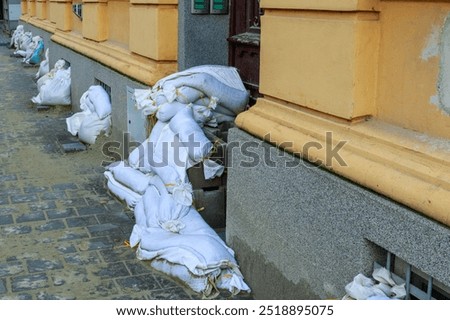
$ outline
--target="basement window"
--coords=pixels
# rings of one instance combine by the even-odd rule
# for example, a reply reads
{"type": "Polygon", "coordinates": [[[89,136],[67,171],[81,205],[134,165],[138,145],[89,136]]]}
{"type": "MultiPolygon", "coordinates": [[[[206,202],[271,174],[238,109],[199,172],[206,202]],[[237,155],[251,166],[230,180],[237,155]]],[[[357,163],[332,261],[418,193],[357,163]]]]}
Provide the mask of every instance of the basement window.
{"type": "Polygon", "coordinates": [[[393,280],[398,284],[405,284],[406,293],[407,293],[406,299],[411,300],[446,300],[450,299],[450,288],[442,283],[436,280],[431,276],[421,271],[415,267],[391,253],[387,251],[386,262],[384,266],[374,262],[374,268],[384,267],[391,272],[393,280]]]}

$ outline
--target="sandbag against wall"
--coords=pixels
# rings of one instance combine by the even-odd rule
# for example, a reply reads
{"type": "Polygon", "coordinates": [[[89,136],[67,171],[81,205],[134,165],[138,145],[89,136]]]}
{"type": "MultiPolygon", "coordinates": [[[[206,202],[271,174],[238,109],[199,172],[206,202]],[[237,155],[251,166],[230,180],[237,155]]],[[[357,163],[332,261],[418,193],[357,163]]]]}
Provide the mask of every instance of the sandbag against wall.
{"type": "Polygon", "coordinates": [[[57,70],[53,78],[47,81],[40,87],[39,94],[35,97],[32,98],[32,100],[35,104],[44,105],[71,105],[71,82],[70,67],[65,70],[57,70]]]}

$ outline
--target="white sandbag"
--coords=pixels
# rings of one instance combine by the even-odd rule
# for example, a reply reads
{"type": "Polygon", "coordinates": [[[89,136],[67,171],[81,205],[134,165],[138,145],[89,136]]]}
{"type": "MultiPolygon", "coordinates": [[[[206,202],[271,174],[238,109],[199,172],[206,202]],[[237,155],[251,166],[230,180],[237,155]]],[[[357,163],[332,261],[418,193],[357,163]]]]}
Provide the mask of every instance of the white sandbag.
{"type": "Polygon", "coordinates": [[[107,184],[108,189],[119,199],[126,202],[128,207],[130,208],[134,208],[139,202],[141,200],[142,196],[134,192],[121,184],[115,180],[112,173],[108,171],[105,171],[104,174],[108,181],[107,184]]]}
{"type": "Polygon", "coordinates": [[[153,145],[157,143],[163,129],[167,124],[158,120],[153,127],[149,137],[140,145],[131,152],[128,158],[128,162],[131,167],[140,170],[144,172],[151,172],[149,156],[150,158],[153,153],[153,145]]]}
{"type": "Polygon", "coordinates": [[[210,140],[206,137],[201,128],[193,118],[192,108],[186,108],[181,110],[173,117],[169,123],[170,128],[174,133],[179,135],[180,140],[186,147],[188,151],[189,157],[196,162],[200,162],[208,155],[211,150],[213,146],[210,140]]]}
{"type": "Polygon", "coordinates": [[[400,284],[402,285],[396,285],[392,287],[391,291],[389,296],[393,299],[403,299],[406,297],[406,293],[405,284],[400,284]]]}
{"type": "Polygon", "coordinates": [[[151,97],[151,93],[152,93],[151,89],[134,89],[133,95],[133,99],[135,103],[136,108],[139,110],[146,106],[146,101],[148,100],[152,100],[151,97]]]}
{"type": "Polygon", "coordinates": [[[95,106],[91,99],[90,99],[89,95],[89,91],[86,92],[87,94],[84,102],[87,107],[92,113],[96,113],[95,108],[95,106]]]}
{"type": "Polygon", "coordinates": [[[139,242],[141,238],[141,230],[147,228],[146,215],[145,213],[143,197],[137,202],[137,203],[134,209],[135,225],[132,232],[130,236],[130,245],[131,247],[135,247],[139,242]]]}
{"type": "Polygon", "coordinates": [[[239,90],[246,90],[244,85],[238,73],[236,68],[227,66],[219,65],[202,65],[198,66],[195,66],[180,72],[174,73],[161,79],[153,86],[153,90],[158,90],[162,88],[167,81],[176,79],[182,77],[188,76],[196,74],[206,74],[210,75],[214,77],[219,81],[223,83],[228,86],[232,87],[239,90]]]}
{"type": "Polygon", "coordinates": [[[145,227],[161,228],[168,231],[177,233],[186,226],[184,224],[180,219],[187,215],[191,207],[180,204],[176,202],[172,195],[165,191],[161,194],[156,186],[151,185],[146,191],[142,199],[145,217],[145,227]]]}
{"type": "Polygon", "coordinates": [[[382,268],[377,268],[373,270],[372,276],[374,279],[381,283],[390,285],[391,287],[396,285],[395,281],[393,280],[390,272],[385,268],[381,267],[382,268]]]}
{"type": "Polygon", "coordinates": [[[137,170],[127,166],[123,162],[112,165],[109,166],[109,170],[113,173],[115,180],[119,182],[129,188],[135,192],[140,194],[144,194],[149,185],[151,176],[141,172],[137,170]]]}
{"type": "Polygon", "coordinates": [[[178,233],[185,227],[184,223],[180,220],[188,214],[191,207],[180,204],[176,202],[172,195],[166,192],[161,195],[156,186],[151,185],[146,191],[143,197],[144,209],[146,217],[146,227],[159,227],[168,231],[178,233]]]}
{"type": "Polygon", "coordinates": [[[185,206],[192,205],[193,201],[193,188],[191,183],[189,182],[179,182],[179,183],[172,187],[172,194],[175,201],[180,204],[185,205],[185,206]]]}
{"type": "Polygon", "coordinates": [[[211,108],[208,105],[207,107],[199,105],[195,105],[191,104],[190,107],[192,108],[194,121],[195,120],[202,128],[205,124],[209,124],[211,126],[217,126],[217,123],[213,124],[212,120],[215,119],[211,108]]]}
{"type": "MultiPolygon", "coordinates": [[[[216,79],[216,78],[208,74],[193,74],[193,75],[182,77],[173,80],[165,81],[163,88],[178,88],[184,86],[188,86],[196,89],[202,92],[206,95],[210,97],[214,96],[218,98],[221,104],[221,105],[237,114],[243,111],[247,105],[249,97],[249,93],[245,90],[241,90],[230,87],[216,79]]],[[[170,102],[170,98],[166,96],[168,99],[170,102]]]]}
{"type": "Polygon", "coordinates": [[[32,101],[37,104],[44,105],[71,105],[71,87],[70,68],[66,70],[60,70],[56,71],[54,78],[49,80],[44,83],[40,89],[38,96],[32,98],[32,101]]]}
{"type": "Polygon", "coordinates": [[[28,48],[32,41],[32,33],[30,32],[24,32],[20,37],[18,41],[18,44],[17,49],[26,51],[28,48]]]}
{"type": "Polygon", "coordinates": [[[57,61],[54,66],[49,72],[38,79],[37,83],[38,91],[40,91],[42,87],[42,86],[55,77],[57,71],[60,70],[64,69],[66,64],[66,61],[62,59],[61,59],[57,61]]]}
{"type": "Polygon", "coordinates": [[[111,119],[110,115],[103,119],[100,119],[96,113],[92,113],[85,117],[79,129],[78,136],[81,141],[88,144],[94,144],[98,136],[103,132],[107,137],[110,133],[111,119]]]}
{"type": "Polygon", "coordinates": [[[207,277],[203,276],[197,276],[189,272],[189,270],[183,265],[178,264],[174,264],[162,259],[153,259],[150,264],[153,268],[178,280],[186,285],[195,292],[203,294],[204,298],[208,299],[212,299],[218,296],[220,292],[214,285],[214,280],[219,272],[216,272],[207,277]]]}
{"type": "Polygon", "coordinates": [[[187,86],[176,87],[167,85],[163,87],[163,91],[165,96],[169,102],[177,101],[184,104],[188,104],[205,97],[204,93],[194,88],[187,86]]]}
{"type": "Polygon", "coordinates": [[[361,274],[358,274],[353,280],[353,281],[345,286],[346,293],[354,299],[359,300],[366,300],[372,296],[386,296],[382,290],[374,286],[375,283],[372,279],[368,278],[361,274]]]}
{"type": "Polygon", "coordinates": [[[150,99],[148,105],[143,108],[141,112],[142,112],[142,115],[144,118],[148,116],[154,115],[158,111],[158,107],[154,101],[150,101],[150,99]]]}
{"type": "Polygon", "coordinates": [[[81,125],[84,120],[90,113],[90,112],[83,111],[81,112],[76,113],[70,117],[66,118],[66,124],[68,132],[70,132],[73,136],[77,135],[80,129],[81,125]]]}
{"type": "Polygon", "coordinates": [[[25,57],[28,55],[28,51],[24,50],[16,50],[14,53],[14,55],[18,56],[25,57]]]}
{"type": "Polygon", "coordinates": [[[186,105],[182,103],[175,101],[171,102],[170,102],[160,105],[156,114],[157,119],[161,121],[166,122],[170,121],[175,115],[179,111],[187,107],[186,106],[186,105]]]}
{"type": "Polygon", "coordinates": [[[147,259],[161,258],[170,262],[184,265],[188,268],[190,272],[196,275],[205,275],[217,268],[226,268],[236,263],[233,252],[208,225],[201,217],[199,213],[191,207],[188,214],[180,219],[185,225],[185,228],[181,229],[179,233],[169,232],[161,228],[148,228],[143,232],[139,248],[139,257],[147,259]]]}
{"type": "Polygon", "coordinates": [[[210,103],[210,98],[206,96],[204,97],[199,99],[193,102],[193,104],[205,106],[208,106],[210,103]]]}
{"type": "Polygon", "coordinates": [[[162,90],[158,90],[160,91],[154,91],[151,96],[151,98],[155,103],[158,106],[169,102],[164,93],[162,90]]]}
{"type": "Polygon", "coordinates": [[[49,49],[47,48],[45,52],[45,58],[44,60],[40,62],[39,70],[38,71],[36,74],[35,79],[39,79],[50,71],[49,68],[49,49]]]}
{"type": "Polygon", "coordinates": [[[203,167],[205,180],[208,180],[213,179],[216,177],[220,177],[223,173],[225,168],[221,165],[212,160],[206,158],[203,162],[203,167]]]}
{"type": "Polygon", "coordinates": [[[18,25],[14,31],[12,35],[10,43],[9,48],[18,48],[18,43],[19,39],[24,32],[24,26],[22,25],[18,25]]]}
{"type": "Polygon", "coordinates": [[[101,120],[105,118],[111,114],[111,104],[109,96],[105,90],[99,85],[95,85],[88,88],[88,97],[90,101],[92,101],[95,111],[101,120]]]}
{"type": "Polygon", "coordinates": [[[133,240],[140,243],[137,250],[137,257],[142,260],[150,260],[160,267],[160,271],[177,277],[198,292],[202,292],[206,295],[210,295],[213,291],[207,287],[208,282],[213,286],[228,289],[233,295],[241,291],[250,291],[249,287],[245,284],[234,257],[234,253],[204,221],[195,209],[191,208],[187,216],[180,219],[186,226],[177,233],[170,232],[161,228],[148,228],[144,230],[138,227],[133,232],[133,240]],[[221,277],[230,278],[229,281],[221,277]],[[175,272],[173,266],[177,268],[175,272]],[[236,279],[231,280],[234,276],[236,279]]]}

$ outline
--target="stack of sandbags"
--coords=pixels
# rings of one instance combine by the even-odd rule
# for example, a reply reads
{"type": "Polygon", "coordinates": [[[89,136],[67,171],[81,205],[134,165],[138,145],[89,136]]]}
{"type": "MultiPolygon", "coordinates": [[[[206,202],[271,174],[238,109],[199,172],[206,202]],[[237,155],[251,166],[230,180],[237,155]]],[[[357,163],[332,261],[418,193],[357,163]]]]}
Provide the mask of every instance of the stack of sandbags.
{"type": "Polygon", "coordinates": [[[138,246],[137,253],[138,259],[151,261],[151,265],[156,269],[169,275],[177,278],[185,283],[196,292],[203,293],[206,298],[212,298],[219,293],[218,289],[229,290],[233,295],[243,291],[249,292],[250,288],[245,283],[234,256],[234,253],[204,221],[197,211],[193,207],[178,203],[173,196],[167,190],[158,176],[153,176],[150,185],[135,209],[136,223],[130,237],[131,247],[138,246]]]}
{"type": "Polygon", "coordinates": [[[130,167],[124,162],[116,162],[108,166],[108,170],[104,174],[107,179],[107,186],[111,193],[112,193],[121,200],[126,202],[127,206],[132,209],[139,203],[143,195],[146,191],[150,183],[153,174],[147,173],[143,173],[130,167]]]}
{"type": "Polygon", "coordinates": [[[17,42],[17,46],[15,48],[16,50],[13,55],[25,57],[27,51],[33,40],[32,32],[24,32],[19,34],[16,38],[15,43],[17,42]]]}
{"type": "Polygon", "coordinates": [[[40,105],[71,105],[71,71],[70,67],[66,68],[67,64],[65,60],[60,60],[55,64],[55,68],[45,75],[40,78],[37,83],[39,94],[31,99],[33,103],[40,105]]]}
{"type": "Polygon", "coordinates": [[[100,85],[94,85],[89,88],[82,96],[80,100],[80,107],[81,111],[66,119],[67,128],[70,133],[75,136],[77,135],[82,142],[89,144],[94,144],[98,136],[102,133],[106,135],[110,135],[111,119],[111,104],[109,96],[105,90],[100,85]]]}
{"type": "Polygon", "coordinates": [[[207,171],[207,178],[213,178],[223,173],[224,167],[207,158],[213,150],[213,143],[207,138],[202,129],[202,125],[217,126],[217,107],[221,107],[220,112],[228,112],[231,119],[245,108],[248,100],[248,95],[235,69],[227,67],[207,66],[192,69],[161,79],[152,90],[135,90],[134,98],[137,106],[146,116],[153,115],[158,119],[148,138],[130,154],[127,160],[109,168],[105,173],[110,191],[133,207],[136,221],[130,240],[132,247],[137,246],[137,258],[149,260],[153,267],[184,282],[195,291],[203,293],[207,297],[214,297],[220,288],[228,290],[233,294],[251,290],[244,282],[234,257],[234,253],[205,222],[193,206],[193,190],[188,178],[187,170],[202,161],[207,171]],[[124,177],[139,182],[139,187],[130,183],[124,177]]]}
{"type": "Polygon", "coordinates": [[[15,55],[20,56],[24,58],[23,61],[24,62],[28,64],[36,64],[40,63],[42,56],[44,52],[44,43],[43,39],[39,36],[33,36],[31,42],[24,50],[19,50],[15,51],[15,55]]]}
{"type": "Polygon", "coordinates": [[[190,105],[193,111],[194,119],[201,125],[215,126],[219,123],[226,121],[233,121],[237,114],[243,111],[247,105],[249,97],[249,93],[245,88],[236,69],[231,67],[219,66],[199,66],[180,72],[173,74],[158,81],[151,90],[136,90],[135,95],[135,99],[138,109],[142,109],[143,114],[147,116],[154,114],[160,120],[166,122],[170,120],[177,112],[185,106],[190,105]]]}
{"type": "MultiPolygon", "coordinates": [[[[39,75],[40,75],[37,81],[37,85],[38,91],[40,91],[42,86],[51,81],[59,70],[68,69],[69,65],[64,59],[61,59],[57,61],[52,69],[42,75],[40,71],[44,72],[46,70],[39,70],[39,75]]],[[[47,60],[48,62],[48,57],[47,60]]]]}

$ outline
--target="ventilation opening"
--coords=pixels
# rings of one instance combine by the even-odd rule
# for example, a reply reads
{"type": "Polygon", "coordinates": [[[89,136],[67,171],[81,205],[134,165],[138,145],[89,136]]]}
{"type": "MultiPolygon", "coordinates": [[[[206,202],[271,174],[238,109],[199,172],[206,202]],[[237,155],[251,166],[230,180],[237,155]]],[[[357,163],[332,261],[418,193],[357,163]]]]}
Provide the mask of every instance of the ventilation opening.
{"type": "Polygon", "coordinates": [[[95,79],[95,85],[100,85],[107,93],[112,104],[111,93],[111,87],[106,84],[103,82],[97,79],[95,79]]]}
{"type": "Polygon", "coordinates": [[[450,299],[450,288],[442,283],[436,280],[431,276],[425,273],[403,260],[393,254],[393,253],[386,251],[386,262],[384,266],[374,262],[374,268],[384,267],[392,273],[392,277],[397,284],[401,284],[405,283],[405,287],[407,295],[405,299],[414,300],[446,300],[450,299]]]}

